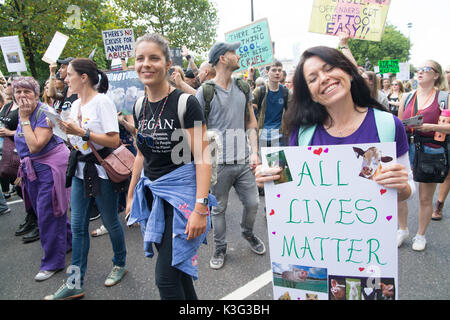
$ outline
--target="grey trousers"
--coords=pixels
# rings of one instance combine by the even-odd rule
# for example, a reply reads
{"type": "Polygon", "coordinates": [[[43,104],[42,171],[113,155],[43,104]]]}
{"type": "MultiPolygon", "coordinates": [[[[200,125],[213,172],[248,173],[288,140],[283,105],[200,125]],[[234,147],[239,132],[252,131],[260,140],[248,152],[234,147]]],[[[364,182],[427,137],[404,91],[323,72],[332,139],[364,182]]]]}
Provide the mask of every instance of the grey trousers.
{"type": "Polygon", "coordinates": [[[217,170],[217,182],[212,188],[212,193],[216,198],[218,203],[217,207],[212,208],[211,216],[212,220],[215,246],[216,249],[226,249],[227,245],[226,240],[226,219],[225,215],[227,207],[229,194],[231,187],[234,187],[238,196],[244,207],[240,224],[242,233],[247,236],[253,235],[253,228],[259,204],[259,197],[254,175],[250,169],[248,163],[245,164],[228,164],[218,165],[217,170]]]}

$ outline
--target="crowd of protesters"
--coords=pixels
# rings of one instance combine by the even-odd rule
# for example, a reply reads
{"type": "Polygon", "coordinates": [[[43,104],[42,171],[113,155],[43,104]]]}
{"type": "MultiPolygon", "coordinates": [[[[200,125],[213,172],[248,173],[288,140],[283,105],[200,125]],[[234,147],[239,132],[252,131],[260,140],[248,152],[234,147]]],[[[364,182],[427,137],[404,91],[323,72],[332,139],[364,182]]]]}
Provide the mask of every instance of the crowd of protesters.
{"type": "MultiPolygon", "coordinates": [[[[450,67],[444,70],[436,61],[425,61],[415,70],[417,90],[411,91],[411,85],[390,75],[386,78],[357,65],[348,46],[348,36],[341,35],[339,49],[316,47],[305,50],[295,71],[286,73],[281,62],[276,60],[266,67],[267,80],[256,77],[255,68],[250,67],[246,78],[232,76],[239,67],[238,43],[216,43],[209,51],[208,59],[197,68],[191,53],[184,46],[182,53],[188,64],[187,70],[172,65],[168,42],[159,34],[146,34],[136,41],[135,68],[146,94],[135,102],[132,116],[119,115],[113,102],[106,94],[109,86],[107,75],[89,58],[66,58],[50,66],[50,75],[41,88],[33,77],[16,76],[6,79],[0,91],[0,140],[2,149],[12,143],[20,161],[15,179],[1,176],[0,216],[11,212],[6,201],[14,191],[24,200],[25,219],[15,232],[25,243],[40,239],[44,254],[35,281],[44,281],[65,268],[65,256],[71,254],[72,259],[68,281],[44,299],[75,299],[85,296],[83,287],[90,244],[89,224],[93,211],[102,218],[103,225],[90,236],[109,235],[113,251],[112,270],[105,280],[104,286],[114,286],[127,274],[125,232],[119,218],[119,212],[125,212],[128,225],[139,224],[143,235],[145,256],[153,257],[153,243],[158,252],[154,275],[161,299],[197,299],[193,279],[198,279],[197,252],[212,227],[214,242],[214,253],[209,262],[210,269],[222,269],[227,255],[226,214],[230,188],[234,187],[242,203],[241,232],[251,251],[258,255],[266,254],[265,244],[253,231],[256,216],[264,183],[279,179],[280,168],[263,168],[260,161],[261,147],[346,144],[383,142],[376,123],[381,118],[394,127],[398,163],[388,167],[375,180],[380,186],[397,190],[399,214],[398,247],[410,235],[407,226],[408,208],[406,202],[416,190],[412,172],[414,145],[409,138],[413,132],[432,137],[435,131],[450,135],[450,125],[437,124],[442,108],[438,100],[439,93],[447,91],[450,81],[450,67]],[[136,158],[130,178],[122,183],[114,183],[93,153],[93,147],[103,158],[112,153],[124,136],[136,158]],[[55,124],[48,120],[45,112],[52,110],[60,114],[61,120],[56,124],[69,138],[65,141],[54,133],[55,124]],[[406,128],[401,121],[418,113],[424,114],[424,124],[406,128]],[[230,129],[245,132],[244,140],[227,143],[225,132],[230,129]],[[220,156],[212,157],[214,147],[202,138],[212,134],[220,141],[215,150],[220,156]],[[178,130],[182,132],[179,140],[173,139],[178,130]],[[184,143],[181,151],[176,147],[180,140],[184,143]],[[175,161],[174,152],[183,161],[175,161]],[[333,82],[333,89],[323,90],[333,82]],[[408,91],[414,98],[407,100],[408,91]]],[[[450,177],[439,186],[438,202],[433,206],[432,200],[437,184],[422,182],[417,186],[420,200],[419,227],[412,246],[415,251],[426,250],[425,234],[430,221],[443,219],[443,208],[450,186],[450,177]]],[[[430,143],[430,153],[442,153],[444,149],[430,143]]]]}

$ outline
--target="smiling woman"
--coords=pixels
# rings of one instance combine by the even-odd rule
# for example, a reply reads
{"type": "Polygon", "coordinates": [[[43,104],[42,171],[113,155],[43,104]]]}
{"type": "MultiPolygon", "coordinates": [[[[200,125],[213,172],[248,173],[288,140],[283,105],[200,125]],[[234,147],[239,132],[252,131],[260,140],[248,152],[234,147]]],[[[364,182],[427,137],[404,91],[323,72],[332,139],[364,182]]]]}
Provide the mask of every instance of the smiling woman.
{"type": "MultiPolygon", "coordinates": [[[[293,91],[294,99],[284,116],[285,134],[289,139],[289,145],[331,145],[388,142],[396,142],[397,150],[397,163],[382,169],[380,175],[373,179],[383,187],[397,189],[400,201],[407,199],[411,195],[414,185],[408,159],[408,146],[406,134],[401,121],[396,117],[387,113],[381,105],[371,97],[369,88],[355,66],[338,50],[322,46],[308,49],[303,54],[295,72],[293,91]],[[383,123],[383,127],[392,127],[392,133],[387,140],[378,125],[379,121],[383,123]]],[[[256,181],[260,184],[278,179],[280,170],[271,168],[262,170],[262,165],[256,168],[256,181]]]]}

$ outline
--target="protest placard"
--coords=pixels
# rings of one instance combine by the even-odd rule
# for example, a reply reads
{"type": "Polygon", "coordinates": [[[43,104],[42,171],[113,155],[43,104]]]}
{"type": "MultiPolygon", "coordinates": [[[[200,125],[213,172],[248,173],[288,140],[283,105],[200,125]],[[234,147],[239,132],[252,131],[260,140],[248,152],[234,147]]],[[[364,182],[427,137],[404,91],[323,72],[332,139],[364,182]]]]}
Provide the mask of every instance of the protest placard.
{"type": "Polygon", "coordinates": [[[378,61],[379,71],[381,74],[394,73],[398,73],[400,72],[399,61],[398,59],[393,59],[395,60],[382,60],[378,61]]]}
{"type": "Polygon", "coordinates": [[[308,300],[317,299],[345,300],[398,299],[398,257],[396,236],[397,232],[397,194],[395,190],[383,188],[373,180],[379,173],[382,167],[396,162],[396,152],[395,143],[375,143],[369,144],[310,147],[292,147],[262,148],[262,161],[264,167],[277,166],[283,168],[279,183],[265,183],[265,194],[268,231],[273,281],[274,299],[308,300]]]}
{"type": "Polygon", "coordinates": [[[399,66],[399,71],[396,76],[396,79],[402,81],[406,81],[410,80],[410,64],[406,62],[404,63],[400,63],[399,66]]]}
{"type": "Polygon", "coordinates": [[[254,67],[261,67],[270,64],[273,60],[273,50],[268,21],[267,19],[262,19],[250,24],[226,33],[225,38],[226,42],[241,42],[241,46],[236,51],[240,58],[239,62],[240,67],[239,71],[248,69],[251,65],[254,67]]]}
{"type": "Polygon", "coordinates": [[[109,72],[107,75],[109,82],[109,88],[107,94],[112,100],[115,104],[118,112],[122,112],[123,115],[128,115],[132,114],[133,107],[135,102],[139,97],[143,96],[145,92],[144,86],[137,75],[136,71],[132,70],[127,71],[109,72]]]}
{"type": "Polygon", "coordinates": [[[390,4],[390,0],[356,0],[348,1],[326,0],[314,0],[311,16],[309,31],[311,32],[337,36],[341,32],[346,32],[353,38],[375,41],[380,41],[384,32],[384,27],[390,4]]]}
{"type": "Polygon", "coordinates": [[[56,63],[64,49],[65,46],[69,38],[69,37],[57,31],[54,36],[49,45],[42,59],[45,62],[49,64],[56,63]]]}
{"type": "Polygon", "coordinates": [[[0,46],[3,53],[8,72],[23,72],[27,71],[27,69],[21,46],[20,41],[18,36],[8,36],[6,37],[0,37],[0,46]]]}
{"type": "Polygon", "coordinates": [[[106,57],[108,60],[124,58],[129,58],[134,57],[135,51],[135,42],[133,29],[118,29],[112,30],[102,31],[106,57]]]}

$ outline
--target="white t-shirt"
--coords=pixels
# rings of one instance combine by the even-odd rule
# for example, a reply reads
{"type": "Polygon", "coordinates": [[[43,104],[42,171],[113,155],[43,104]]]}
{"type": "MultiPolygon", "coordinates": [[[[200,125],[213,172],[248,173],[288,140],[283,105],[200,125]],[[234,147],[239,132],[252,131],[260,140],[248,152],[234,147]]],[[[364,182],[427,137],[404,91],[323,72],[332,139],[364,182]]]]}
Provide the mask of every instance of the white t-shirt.
{"type": "MultiPolygon", "coordinates": [[[[80,126],[84,129],[90,129],[90,132],[102,134],[113,132],[119,133],[119,128],[116,108],[112,100],[104,94],[98,94],[86,104],[81,107],[82,125],[80,126]]],[[[70,135],[69,140],[72,145],[84,155],[91,153],[92,151],[87,142],[83,141],[81,137],[70,135]]],[[[72,105],[70,117],[72,119],[79,125],[78,114],[80,106],[81,100],[77,99],[72,105]]],[[[83,170],[86,163],[79,161],[75,176],[83,180],[83,170]]],[[[96,165],[98,176],[103,179],[108,179],[106,172],[101,165],[96,165]]],[[[103,146],[92,143],[97,150],[100,150],[104,148],[103,146]]]]}

